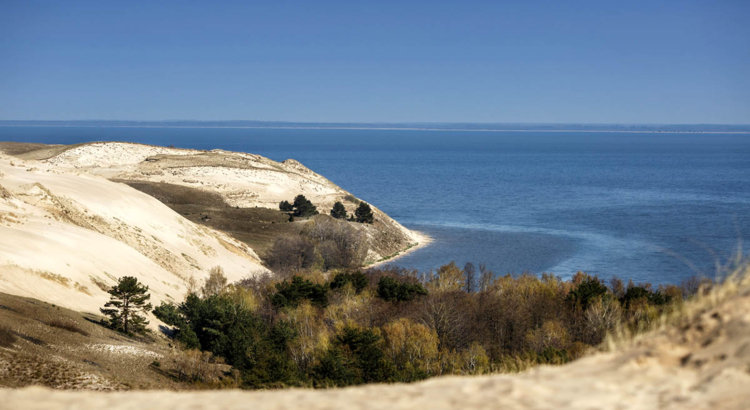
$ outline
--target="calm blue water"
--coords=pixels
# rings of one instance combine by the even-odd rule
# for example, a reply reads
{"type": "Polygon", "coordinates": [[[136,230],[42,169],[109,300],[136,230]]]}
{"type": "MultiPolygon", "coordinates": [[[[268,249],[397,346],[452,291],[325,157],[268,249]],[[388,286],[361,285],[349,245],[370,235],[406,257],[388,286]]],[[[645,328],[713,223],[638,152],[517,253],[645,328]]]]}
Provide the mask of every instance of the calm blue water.
{"type": "Polygon", "coordinates": [[[256,153],[277,160],[294,158],[363,199],[371,202],[410,228],[427,232],[436,242],[397,261],[398,265],[424,270],[433,269],[450,261],[482,263],[497,273],[552,272],[566,278],[579,269],[607,278],[613,275],[658,283],[677,282],[699,271],[713,277],[717,257],[724,260],[736,251],[740,235],[750,235],[750,135],[700,134],[410,131],[374,130],[307,130],[162,128],[0,127],[0,140],[67,143],[101,140],[115,140],[204,149],[218,148],[256,153]]]}

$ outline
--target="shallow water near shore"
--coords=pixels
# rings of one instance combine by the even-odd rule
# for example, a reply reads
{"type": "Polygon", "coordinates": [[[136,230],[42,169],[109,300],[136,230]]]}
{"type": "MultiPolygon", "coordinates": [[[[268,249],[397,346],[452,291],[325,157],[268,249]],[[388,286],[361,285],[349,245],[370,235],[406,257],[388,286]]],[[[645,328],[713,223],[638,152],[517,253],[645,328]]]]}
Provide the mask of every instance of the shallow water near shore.
{"type": "Polygon", "coordinates": [[[724,260],[737,250],[740,238],[750,232],[750,135],[726,134],[495,132],[374,130],[63,127],[0,127],[0,140],[70,144],[85,141],[112,140],[201,149],[217,148],[261,154],[277,161],[293,157],[359,197],[375,205],[406,226],[431,235],[433,243],[396,260],[392,264],[423,270],[434,269],[452,260],[462,265],[466,262],[483,263],[496,273],[551,272],[566,278],[581,269],[608,278],[613,275],[656,283],[674,283],[699,272],[713,277],[716,259],[724,260]]]}

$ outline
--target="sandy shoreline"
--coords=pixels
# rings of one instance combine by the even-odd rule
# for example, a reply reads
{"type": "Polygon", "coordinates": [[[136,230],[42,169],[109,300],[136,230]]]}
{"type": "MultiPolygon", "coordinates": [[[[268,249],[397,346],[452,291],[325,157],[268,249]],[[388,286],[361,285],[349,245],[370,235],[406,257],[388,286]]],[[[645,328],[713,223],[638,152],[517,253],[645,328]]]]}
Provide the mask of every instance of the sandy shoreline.
{"type": "Polygon", "coordinates": [[[414,245],[405,250],[385,259],[381,260],[365,266],[365,268],[373,268],[391,263],[396,260],[413,252],[417,250],[425,247],[434,242],[433,238],[423,232],[417,231],[410,229],[413,234],[418,237],[418,242],[414,245]]]}

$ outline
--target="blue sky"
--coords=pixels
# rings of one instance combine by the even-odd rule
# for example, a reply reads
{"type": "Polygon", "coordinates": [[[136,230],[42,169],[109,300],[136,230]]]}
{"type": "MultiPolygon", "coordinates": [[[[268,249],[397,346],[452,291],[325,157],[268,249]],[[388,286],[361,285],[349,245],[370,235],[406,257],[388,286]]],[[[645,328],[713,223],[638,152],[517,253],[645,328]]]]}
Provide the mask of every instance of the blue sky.
{"type": "Polygon", "coordinates": [[[750,1],[425,1],[188,2],[134,1],[5,1],[0,1],[0,119],[188,119],[207,120],[240,119],[337,122],[577,122],[600,123],[750,123],[750,1]]]}

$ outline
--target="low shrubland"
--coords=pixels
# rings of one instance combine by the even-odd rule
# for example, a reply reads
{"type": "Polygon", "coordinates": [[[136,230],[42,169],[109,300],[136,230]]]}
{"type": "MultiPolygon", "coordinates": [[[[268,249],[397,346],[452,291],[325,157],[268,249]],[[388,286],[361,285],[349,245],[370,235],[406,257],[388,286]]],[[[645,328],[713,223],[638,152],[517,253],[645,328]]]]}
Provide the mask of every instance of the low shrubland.
{"type": "Polygon", "coordinates": [[[0,346],[3,347],[8,348],[13,346],[17,339],[13,331],[8,328],[4,326],[0,325],[0,346]]]}
{"type": "Polygon", "coordinates": [[[368,249],[367,240],[364,233],[344,221],[322,215],[314,218],[305,225],[299,235],[290,235],[277,238],[273,245],[265,254],[264,261],[272,270],[285,276],[306,270],[317,270],[328,271],[334,269],[352,269],[360,267],[364,263],[368,249]]]}
{"type": "Polygon", "coordinates": [[[56,328],[65,330],[69,332],[77,333],[84,336],[89,336],[89,332],[84,330],[77,324],[71,321],[64,320],[56,318],[45,323],[49,326],[56,328]]]}

